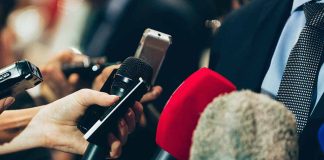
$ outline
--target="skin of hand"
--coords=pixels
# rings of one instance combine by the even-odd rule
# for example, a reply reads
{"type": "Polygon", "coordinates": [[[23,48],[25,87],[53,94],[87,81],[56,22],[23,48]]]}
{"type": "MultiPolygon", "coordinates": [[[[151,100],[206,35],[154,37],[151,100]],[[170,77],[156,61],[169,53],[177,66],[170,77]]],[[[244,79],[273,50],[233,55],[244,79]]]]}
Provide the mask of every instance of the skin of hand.
{"type": "Polygon", "coordinates": [[[5,97],[7,98],[0,99],[0,114],[11,105],[14,103],[15,99],[14,97],[5,97]]]}
{"type": "Polygon", "coordinates": [[[67,64],[72,63],[83,62],[86,57],[86,56],[79,54],[74,53],[73,50],[68,50],[60,53],[50,61],[48,62],[46,66],[42,67],[41,70],[43,77],[44,81],[42,84],[42,95],[50,102],[63,97],[75,91],[76,91],[76,85],[79,79],[79,78],[78,74],[72,74],[68,77],[65,77],[65,76],[61,69],[62,64],[67,64]]]}
{"type": "Polygon", "coordinates": [[[34,116],[36,115],[40,108],[41,107],[34,107],[32,108],[17,110],[8,110],[3,112],[0,116],[0,144],[7,142],[9,142],[15,137],[22,131],[24,130],[34,116]]]}
{"type": "MultiPolygon", "coordinates": [[[[105,82],[108,78],[114,69],[117,69],[121,66],[119,65],[115,65],[107,67],[106,67],[99,76],[97,76],[93,84],[92,89],[96,90],[100,90],[102,86],[103,86],[105,82]]],[[[143,96],[141,100],[141,103],[146,103],[154,100],[158,98],[162,92],[162,87],[160,86],[153,86],[150,91],[143,96]]]]}
{"type": "Polygon", "coordinates": [[[112,66],[105,67],[103,71],[102,70],[101,74],[96,77],[93,83],[92,88],[93,89],[99,91],[104,84],[105,82],[108,78],[114,69],[117,69],[121,66],[119,65],[110,65],[112,66]]]}
{"type": "MultiPolygon", "coordinates": [[[[51,148],[67,152],[79,154],[84,154],[88,143],[83,137],[83,135],[77,127],[77,121],[85,112],[88,106],[95,104],[102,106],[109,106],[118,100],[118,97],[113,95],[109,95],[105,93],[87,89],[83,89],[47,105],[41,106],[39,111],[23,131],[11,141],[0,146],[0,154],[4,154],[37,147],[44,147],[51,148]]],[[[143,112],[143,107],[138,101],[135,104],[118,123],[119,133],[116,137],[110,132],[108,136],[108,143],[110,147],[110,151],[107,151],[107,155],[112,158],[120,157],[122,145],[126,143],[127,135],[133,131],[138,120],[143,112]]]]}

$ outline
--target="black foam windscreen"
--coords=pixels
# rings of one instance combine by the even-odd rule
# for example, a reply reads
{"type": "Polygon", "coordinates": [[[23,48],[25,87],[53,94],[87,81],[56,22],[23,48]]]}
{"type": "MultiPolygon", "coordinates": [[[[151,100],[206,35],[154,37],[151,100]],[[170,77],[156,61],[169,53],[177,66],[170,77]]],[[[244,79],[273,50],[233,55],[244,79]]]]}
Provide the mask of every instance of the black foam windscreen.
{"type": "Polygon", "coordinates": [[[132,57],[128,57],[121,65],[116,74],[123,75],[121,76],[127,77],[131,79],[137,79],[140,77],[142,77],[144,81],[148,82],[149,84],[152,78],[153,70],[151,66],[142,60],[137,58],[132,57]]]}

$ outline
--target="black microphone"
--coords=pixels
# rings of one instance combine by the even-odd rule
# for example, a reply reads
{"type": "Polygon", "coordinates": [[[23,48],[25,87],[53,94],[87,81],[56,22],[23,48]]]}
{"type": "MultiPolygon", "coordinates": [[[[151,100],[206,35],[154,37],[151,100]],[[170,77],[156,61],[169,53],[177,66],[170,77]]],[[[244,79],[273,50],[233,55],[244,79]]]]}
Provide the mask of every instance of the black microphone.
{"type": "Polygon", "coordinates": [[[112,132],[116,133],[118,120],[126,113],[129,107],[134,105],[135,101],[139,101],[142,97],[148,90],[149,86],[149,82],[151,81],[153,71],[151,66],[139,59],[130,57],[123,62],[121,66],[114,75],[113,78],[108,78],[101,90],[102,91],[111,94],[120,96],[120,99],[113,105],[107,108],[104,108],[96,105],[90,106],[85,115],[79,122],[78,126],[81,131],[85,133],[84,138],[90,142],[84,155],[82,159],[84,160],[101,159],[105,159],[107,152],[107,141],[106,137],[108,132],[112,132]]]}
{"type": "MultiPolygon", "coordinates": [[[[111,87],[110,94],[121,96],[125,95],[125,94],[130,88],[134,81],[136,81],[141,77],[146,83],[150,83],[152,78],[153,70],[151,66],[147,63],[143,61],[140,59],[132,57],[129,57],[123,62],[121,66],[118,70],[114,78],[114,80],[111,87]]],[[[141,94],[138,98],[139,101],[142,96],[141,94]]]]}

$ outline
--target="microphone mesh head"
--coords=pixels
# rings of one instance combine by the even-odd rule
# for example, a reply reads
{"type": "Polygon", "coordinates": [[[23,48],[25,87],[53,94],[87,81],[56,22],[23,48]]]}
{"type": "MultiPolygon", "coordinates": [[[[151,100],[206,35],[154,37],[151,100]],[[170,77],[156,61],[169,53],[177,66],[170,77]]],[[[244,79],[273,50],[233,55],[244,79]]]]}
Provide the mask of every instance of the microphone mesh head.
{"type": "Polygon", "coordinates": [[[239,92],[234,92],[215,99],[212,103],[209,104],[202,114],[199,121],[193,136],[193,142],[191,149],[190,160],[205,160],[224,159],[243,160],[247,159],[252,160],[270,160],[274,159],[297,160],[298,158],[298,150],[296,124],[293,114],[282,104],[264,95],[254,93],[250,91],[243,91],[239,92]]]}
{"type": "Polygon", "coordinates": [[[125,60],[124,60],[117,72],[116,74],[119,74],[126,77],[133,79],[137,79],[140,77],[142,77],[145,82],[150,83],[152,78],[153,70],[151,66],[145,62],[140,59],[132,57],[129,57],[125,60]]]}

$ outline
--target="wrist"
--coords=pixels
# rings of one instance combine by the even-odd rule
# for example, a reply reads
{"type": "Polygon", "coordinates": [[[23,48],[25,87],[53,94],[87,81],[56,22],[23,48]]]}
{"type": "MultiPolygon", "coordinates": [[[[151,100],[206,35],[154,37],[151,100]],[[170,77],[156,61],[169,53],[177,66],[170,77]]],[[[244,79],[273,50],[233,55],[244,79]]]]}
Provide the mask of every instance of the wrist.
{"type": "Polygon", "coordinates": [[[45,147],[46,145],[45,127],[44,123],[46,123],[42,117],[38,116],[39,114],[37,113],[41,112],[44,107],[46,107],[46,105],[42,106],[37,107],[29,111],[35,116],[31,117],[31,118],[30,122],[23,131],[20,135],[22,135],[23,141],[27,141],[26,140],[30,141],[30,145],[29,143],[28,146],[33,148],[38,147],[45,147]]]}
{"type": "Polygon", "coordinates": [[[2,154],[6,154],[20,151],[35,148],[44,146],[43,145],[42,139],[37,133],[37,128],[33,127],[33,125],[27,125],[29,126],[18,135],[9,142],[0,145],[0,155],[2,154]]]}

